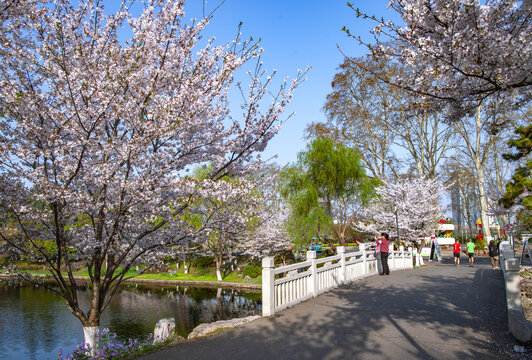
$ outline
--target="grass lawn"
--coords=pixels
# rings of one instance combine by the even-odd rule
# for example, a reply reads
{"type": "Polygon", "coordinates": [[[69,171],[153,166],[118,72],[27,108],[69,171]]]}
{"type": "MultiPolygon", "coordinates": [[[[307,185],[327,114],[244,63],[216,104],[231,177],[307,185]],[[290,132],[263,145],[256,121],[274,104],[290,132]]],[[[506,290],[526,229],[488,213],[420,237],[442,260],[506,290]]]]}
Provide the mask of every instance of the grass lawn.
{"type": "MultiPolygon", "coordinates": [[[[208,268],[196,268],[190,269],[188,274],[185,274],[182,267],[175,271],[175,264],[168,269],[172,272],[176,272],[173,275],[167,272],[148,272],[134,277],[135,279],[158,280],[171,280],[194,281],[204,281],[215,282],[217,281],[215,268],[210,267],[208,268]]],[[[260,276],[250,281],[244,281],[244,278],[239,277],[236,271],[227,275],[223,278],[223,282],[248,283],[254,283],[261,284],[261,280],[260,276]]],[[[43,275],[47,275],[50,273],[44,270],[30,269],[22,271],[34,274],[43,275]]],[[[84,268],[74,272],[74,276],[88,276],[88,272],[86,268],[84,268]]],[[[127,276],[135,275],[137,272],[131,269],[127,274],[127,276]]]]}

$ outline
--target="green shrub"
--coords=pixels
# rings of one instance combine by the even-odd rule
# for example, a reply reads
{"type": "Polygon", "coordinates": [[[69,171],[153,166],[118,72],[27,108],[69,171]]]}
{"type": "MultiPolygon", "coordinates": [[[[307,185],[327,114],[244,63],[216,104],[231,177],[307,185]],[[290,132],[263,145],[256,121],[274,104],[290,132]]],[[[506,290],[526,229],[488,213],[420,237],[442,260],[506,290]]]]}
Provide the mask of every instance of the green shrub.
{"type": "Polygon", "coordinates": [[[214,260],[214,257],[210,256],[208,257],[199,257],[192,260],[191,264],[193,267],[200,268],[204,268],[208,267],[213,264],[214,260]]]}
{"type": "Polygon", "coordinates": [[[479,239],[477,238],[474,239],[475,249],[478,251],[485,250],[487,247],[487,243],[483,236],[482,238],[479,239]]]}
{"type": "Polygon", "coordinates": [[[262,267],[259,265],[255,265],[251,264],[244,267],[242,275],[243,273],[243,277],[248,276],[251,278],[256,278],[262,275],[262,267]]]}
{"type": "Polygon", "coordinates": [[[166,255],[162,260],[163,263],[166,264],[172,264],[177,262],[177,257],[172,255],[166,255]]]}
{"type": "Polygon", "coordinates": [[[332,256],[334,255],[334,251],[330,248],[327,248],[322,251],[323,256],[326,257],[332,256]]]}
{"type": "Polygon", "coordinates": [[[9,264],[10,258],[6,255],[1,255],[0,258],[0,266],[7,266],[9,264]]]}

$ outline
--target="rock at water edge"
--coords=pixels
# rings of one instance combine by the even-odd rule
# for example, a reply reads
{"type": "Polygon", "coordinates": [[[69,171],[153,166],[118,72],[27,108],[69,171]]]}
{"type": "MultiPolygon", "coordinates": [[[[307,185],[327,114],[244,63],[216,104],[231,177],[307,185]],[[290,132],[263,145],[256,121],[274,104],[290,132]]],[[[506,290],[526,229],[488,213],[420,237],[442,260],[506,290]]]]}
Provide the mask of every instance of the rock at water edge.
{"type": "Polygon", "coordinates": [[[175,320],[172,318],[165,318],[161,319],[156,323],[154,331],[154,344],[158,342],[162,342],[171,336],[175,335],[175,320]]]}

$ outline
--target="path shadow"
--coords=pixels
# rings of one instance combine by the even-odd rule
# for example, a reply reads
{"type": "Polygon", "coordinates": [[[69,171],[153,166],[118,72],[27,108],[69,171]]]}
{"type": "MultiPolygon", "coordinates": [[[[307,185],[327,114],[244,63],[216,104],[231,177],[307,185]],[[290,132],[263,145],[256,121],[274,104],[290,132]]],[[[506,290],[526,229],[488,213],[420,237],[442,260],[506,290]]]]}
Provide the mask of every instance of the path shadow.
{"type": "Polygon", "coordinates": [[[517,343],[508,333],[504,286],[501,272],[487,268],[490,259],[478,258],[478,267],[455,267],[445,261],[420,269],[394,272],[389,276],[375,276],[344,286],[281,312],[270,318],[261,318],[239,329],[228,331],[210,338],[185,343],[149,356],[144,359],[253,359],[489,359],[515,359],[510,349],[517,343]]]}

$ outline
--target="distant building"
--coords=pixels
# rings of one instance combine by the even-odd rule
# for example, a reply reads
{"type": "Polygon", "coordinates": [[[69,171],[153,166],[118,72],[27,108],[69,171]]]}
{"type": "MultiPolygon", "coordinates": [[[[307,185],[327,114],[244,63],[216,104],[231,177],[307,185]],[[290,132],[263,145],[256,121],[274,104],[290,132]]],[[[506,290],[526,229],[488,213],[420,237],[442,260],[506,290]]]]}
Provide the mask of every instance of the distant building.
{"type": "Polygon", "coordinates": [[[467,189],[468,196],[462,195],[459,187],[455,187],[450,190],[451,196],[452,217],[455,225],[455,231],[459,234],[467,234],[471,232],[476,232],[477,228],[475,221],[480,217],[479,200],[476,188],[472,186],[471,188],[467,189]]]}

